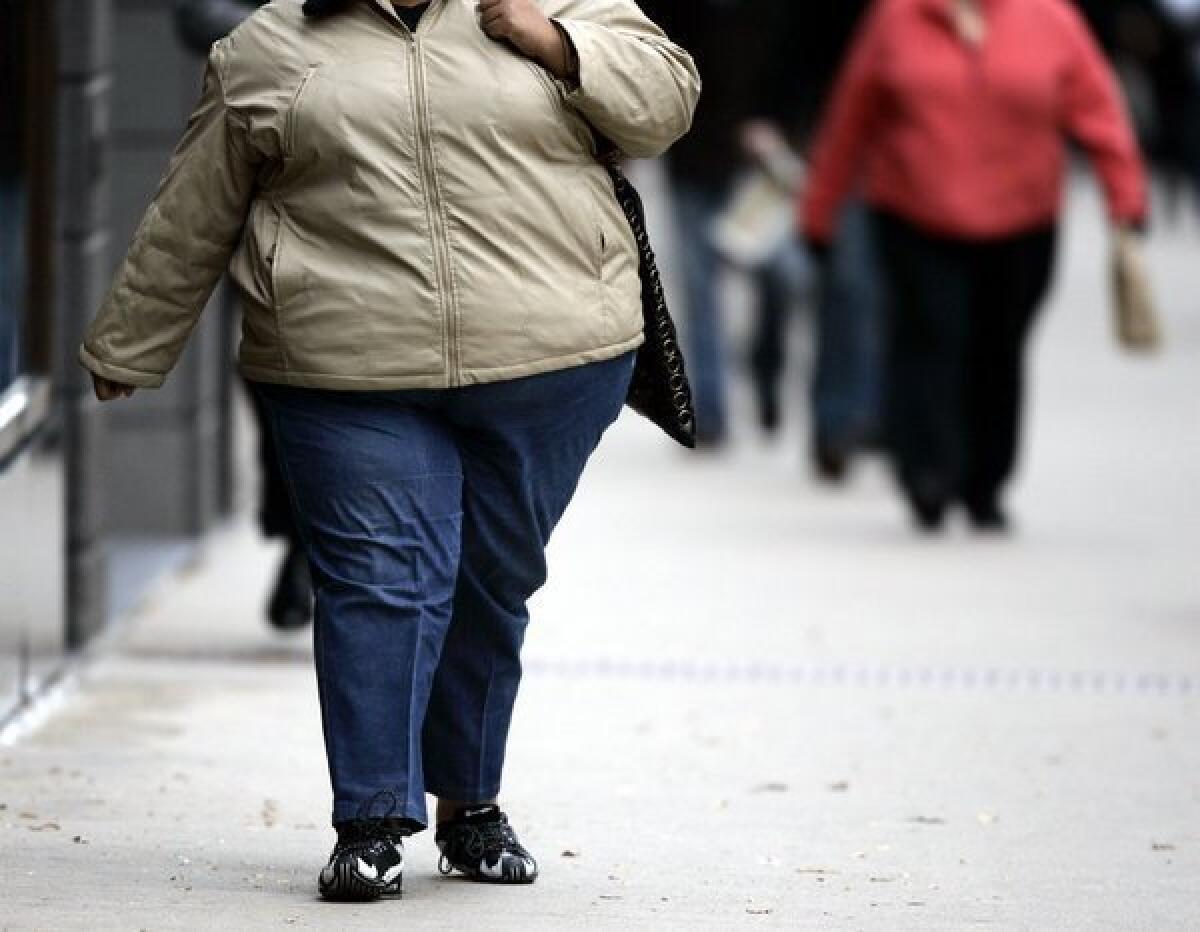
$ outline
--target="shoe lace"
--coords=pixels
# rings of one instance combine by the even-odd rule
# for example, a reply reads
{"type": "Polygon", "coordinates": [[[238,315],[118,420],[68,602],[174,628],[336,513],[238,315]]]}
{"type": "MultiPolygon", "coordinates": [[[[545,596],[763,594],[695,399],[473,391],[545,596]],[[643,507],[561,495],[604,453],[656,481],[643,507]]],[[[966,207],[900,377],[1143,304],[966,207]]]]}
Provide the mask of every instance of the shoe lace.
{"type": "Polygon", "coordinates": [[[481,823],[465,823],[454,826],[448,833],[446,846],[439,860],[438,869],[444,876],[453,872],[453,860],[466,861],[481,861],[489,855],[498,856],[506,852],[524,854],[524,850],[519,843],[513,830],[507,821],[501,816],[495,820],[481,823]]]}
{"type": "Polygon", "coordinates": [[[391,844],[394,836],[398,834],[388,822],[400,808],[400,798],[393,790],[387,789],[378,792],[360,806],[352,823],[352,830],[339,838],[335,848],[335,853],[378,851],[382,843],[391,844]],[[378,804],[383,800],[387,800],[387,808],[379,815],[374,814],[378,804]]]}

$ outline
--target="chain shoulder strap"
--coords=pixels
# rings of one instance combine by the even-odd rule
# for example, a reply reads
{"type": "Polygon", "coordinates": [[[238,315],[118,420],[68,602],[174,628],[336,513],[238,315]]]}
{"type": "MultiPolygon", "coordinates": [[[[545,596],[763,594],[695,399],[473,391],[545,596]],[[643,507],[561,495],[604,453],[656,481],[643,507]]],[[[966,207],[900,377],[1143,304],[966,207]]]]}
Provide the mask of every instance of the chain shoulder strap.
{"type": "Polygon", "coordinates": [[[639,353],[628,397],[630,407],[652,420],[680,443],[690,448],[695,444],[693,403],[677,332],[668,308],[657,261],[646,229],[644,205],[640,195],[621,169],[615,158],[605,158],[604,163],[611,177],[615,193],[629,224],[637,245],[646,341],[639,353]]]}

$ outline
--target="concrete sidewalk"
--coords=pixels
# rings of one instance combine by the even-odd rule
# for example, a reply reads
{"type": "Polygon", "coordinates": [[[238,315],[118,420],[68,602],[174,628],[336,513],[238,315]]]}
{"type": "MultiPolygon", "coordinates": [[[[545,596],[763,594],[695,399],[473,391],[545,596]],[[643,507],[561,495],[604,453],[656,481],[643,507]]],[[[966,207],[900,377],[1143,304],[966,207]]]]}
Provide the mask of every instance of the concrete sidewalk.
{"type": "Polygon", "coordinates": [[[1121,359],[1109,345],[1096,205],[1085,196],[1074,207],[1057,297],[1040,334],[1029,458],[1014,504],[1022,529],[1012,541],[914,539],[879,468],[868,466],[844,492],[819,490],[804,477],[798,428],[773,445],[746,434],[729,455],[688,460],[631,417],[614,429],[553,545],[551,585],[538,597],[507,773],[506,806],[544,871],[532,889],[482,887],[438,876],[429,834],[411,840],[404,900],[350,908],[319,903],[313,885],[329,845],[327,788],[307,640],[275,640],[259,618],[276,552],[260,543],[248,523],[217,534],[182,578],[159,590],[33,733],[0,752],[0,928],[560,928],[1067,929],[1200,929],[1200,498],[1192,488],[1200,471],[1200,321],[1194,297],[1196,236],[1159,234],[1152,255],[1174,343],[1156,363],[1121,359]]]}

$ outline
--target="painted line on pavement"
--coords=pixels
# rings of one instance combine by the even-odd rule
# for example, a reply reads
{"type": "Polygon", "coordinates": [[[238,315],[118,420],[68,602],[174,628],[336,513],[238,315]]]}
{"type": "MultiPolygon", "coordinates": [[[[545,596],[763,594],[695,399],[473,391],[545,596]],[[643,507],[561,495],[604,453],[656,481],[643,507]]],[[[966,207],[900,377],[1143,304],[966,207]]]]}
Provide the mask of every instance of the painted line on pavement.
{"type": "Polygon", "coordinates": [[[1074,671],[1034,668],[996,668],[830,664],[781,664],[749,661],[713,662],[686,660],[627,660],[611,658],[529,658],[522,663],[526,672],[533,675],[705,683],[783,685],[856,688],[900,688],[941,690],[1189,697],[1200,695],[1200,676],[1148,672],[1074,671]]]}

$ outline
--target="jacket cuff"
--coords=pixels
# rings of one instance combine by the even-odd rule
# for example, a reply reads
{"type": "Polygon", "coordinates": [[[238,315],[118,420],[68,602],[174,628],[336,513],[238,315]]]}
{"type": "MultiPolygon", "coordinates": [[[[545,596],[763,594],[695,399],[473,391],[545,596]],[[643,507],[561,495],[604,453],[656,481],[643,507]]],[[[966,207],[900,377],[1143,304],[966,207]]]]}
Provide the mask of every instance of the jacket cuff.
{"type": "Polygon", "coordinates": [[[595,69],[592,59],[592,49],[587,24],[556,18],[551,20],[570,48],[575,68],[574,80],[555,79],[568,103],[577,104],[589,99],[592,95],[594,81],[589,79],[595,69]]]}
{"type": "Polygon", "coordinates": [[[797,217],[797,225],[807,242],[823,244],[827,246],[833,242],[836,234],[836,223],[833,211],[823,210],[818,204],[801,202],[798,206],[797,217]]]}
{"type": "Polygon", "coordinates": [[[579,87],[580,60],[578,52],[573,39],[568,31],[559,20],[552,18],[550,21],[557,31],[565,53],[568,71],[568,77],[555,80],[562,87],[565,93],[569,93],[579,87]]]}
{"type": "Polygon", "coordinates": [[[1149,211],[1145,208],[1138,210],[1115,211],[1111,216],[1111,221],[1114,225],[1127,228],[1142,235],[1147,232],[1149,224],[1149,211]]]}
{"type": "Polygon", "coordinates": [[[159,388],[165,380],[166,375],[161,373],[153,373],[130,369],[104,361],[89,350],[85,344],[80,344],[77,356],[78,362],[86,369],[98,376],[116,382],[142,388],[159,388]]]}

